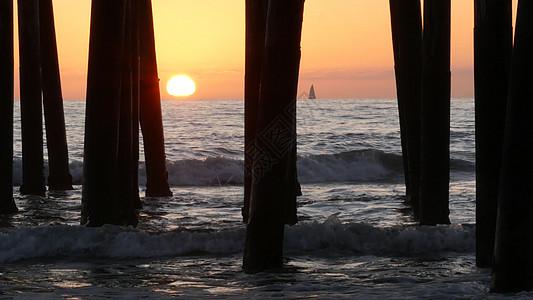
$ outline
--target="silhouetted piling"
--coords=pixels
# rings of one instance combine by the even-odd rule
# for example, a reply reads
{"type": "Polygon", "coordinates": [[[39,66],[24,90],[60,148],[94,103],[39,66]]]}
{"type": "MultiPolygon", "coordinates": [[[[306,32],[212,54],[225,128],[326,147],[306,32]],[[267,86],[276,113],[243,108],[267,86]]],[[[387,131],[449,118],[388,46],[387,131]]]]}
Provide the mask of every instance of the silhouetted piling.
{"type": "Polygon", "coordinates": [[[164,136],[162,120],[161,101],[156,57],[154,31],[151,0],[139,0],[140,10],[140,51],[141,63],[140,106],[140,122],[143,135],[147,182],[146,185],[146,196],[151,197],[165,197],[172,196],[168,183],[166,165],[166,158],[164,144],[164,136]]]}
{"type": "Polygon", "coordinates": [[[18,211],[13,198],[13,122],[14,80],[14,61],[13,28],[13,4],[12,0],[0,1],[0,142],[0,214],[6,214],[13,213],[18,211]]]}
{"type": "Polygon", "coordinates": [[[476,264],[480,267],[490,267],[493,259],[495,230],[499,189],[500,171],[509,83],[509,74],[512,50],[512,0],[495,1],[491,0],[476,0],[474,3],[475,13],[474,46],[475,64],[475,99],[476,121],[476,264]]]}
{"type": "Polygon", "coordinates": [[[22,144],[22,184],[19,191],[23,194],[27,194],[44,196],[46,190],[44,176],[43,143],[41,89],[41,73],[39,25],[39,0],[18,1],[19,43],[20,69],[20,93],[22,144]]]}
{"type": "Polygon", "coordinates": [[[422,61],[422,25],[420,0],[390,0],[391,22],[393,41],[397,94],[399,110],[402,145],[402,152],[404,160],[404,171],[406,179],[406,193],[413,207],[415,218],[418,218],[420,195],[420,120],[422,61]]]}
{"type": "Polygon", "coordinates": [[[82,214],[82,224],[89,226],[100,226],[104,224],[129,225],[137,225],[136,216],[132,210],[121,203],[117,195],[117,168],[118,138],[122,72],[125,13],[125,0],[118,1],[92,0],[89,50],[89,59],[87,89],[85,137],[83,171],[82,214]]]}
{"type": "Polygon", "coordinates": [[[255,138],[257,127],[257,121],[261,75],[263,56],[265,45],[266,23],[268,4],[268,0],[246,0],[246,42],[245,65],[245,94],[244,105],[245,115],[244,119],[245,125],[245,155],[244,162],[245,166],[244,181],[244,205],[242,210],[243,222],[248,221],[252,182],[252,178],[255,148],[255,138]]]}
{"type": "Polygon", "coordinates": [[[138,124],[136,127],[134,122],[138,122],[138,118],[133,118],[134,112],[138,113],[138,109],[134,109],[134,103],[138,106],[138,101],[134,101],[134,96],[138,98],[138,92],[134,90],[134,86],[139,87],[135,82],[134,71],[138,64],[134,65],[134,56],[139,53],[133,48],[134,39],[133,34],[139,32],[134,29],[138,20],[134,16],[132,6],[134,1],[128,1],[125,25],[125,33],[122,74],[119,132],[117,186],[118,190],[118,195],[123,205],[133,208],[138,208],[140,204],[138,189],[138,183],[135,179],[138,175],[138,146],[139,142],[137,133],[135,141],[134,132],[135,128],[138,134],[138,124]]]}
{"type": "Polygon", "coordinates": [[[420,225],[449,224],[449,185],[450,101],[450,0],[425,0],[424,5],[423,58],[422,96],[421,113],[421,178],[420,225]]]}
{"type": "Polygon", "coordinates": [[[42,91],[44,108],[46,132],[49,170],[48,185],[51,190],[63,190],[72,189],[72,177],[70,174],[63,104],[56,39],[53,8],[52,0],[39,0],[40,41],[41,53],[42,91]]]}
{"type": "Polygon", "coordinates": [[[255,271],[281,267],[283,262],[283,246],[284,224],[296,224],[296,197],[295,154],[294,147],[296,143],[296,103],[300,56],[300,46],[304,1],[270,0],[268,8],[266,43],[262,71],[259,108],[258,113],[255,156],[253,170],[253,180],[245,247],[243,269],[250,271],[255,271]]]}
{"type": "Polygon", "coordinates": [[[141,208],[142,204],[139,198],[139,185],[138,181],[139,163],[139,122],[140,112],[139,108],[140,102],[140,8],[139,1],[131,1],[132,8],[131,9],[132,18],[131,29],[131,57],[132,79],[132,112],[131,116],[132,136],[132,150],[133,154],[131,164],[130,166],[132,174],[132,194],[133,192],[132,205],[135,208],[141,208]]]}
{"type": "Polygon", "coordinates": [[[533,102],[531,96],[533,92],[533,75],[531,71],[533,67],[533,2],[529,0],[521,0],[518,4],[517,19],[510,78],[510,84],[501,170],[501,175],[497,219],[494,258],[491,292],[511,292],[528,291],[533,289],[533,259],[531,255],[533,251],[533,198],[532,189],[533,175],[531,171],[533,167],[533,119],[531,115],[533,108],[533,102]]]}

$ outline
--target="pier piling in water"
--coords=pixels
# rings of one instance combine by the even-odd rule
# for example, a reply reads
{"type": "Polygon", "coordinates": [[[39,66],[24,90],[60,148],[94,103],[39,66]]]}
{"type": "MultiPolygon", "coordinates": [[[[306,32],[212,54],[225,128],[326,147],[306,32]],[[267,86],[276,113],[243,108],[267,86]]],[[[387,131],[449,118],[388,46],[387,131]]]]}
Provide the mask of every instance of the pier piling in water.
{"type": "Polygon", "coordinates": [[[147,182],[146,185],[146,196],[151,197],[165,197],[172,196],[168,183],[168,176],[166,168],[166,161],[161,106],[161,100],[156,56],[154,30],[151,0],[139,0],[140,10],[140,122],[143,135],[147,182]]]}
{"type": "Polygon", "coordinates": [[[525,291],[533,290],[533,260],[531,256],[533,249],[533,198],[532,194],[533,168],[533,119],[531,115],[533,108],[533,102],[531,98],[533,94],[533,75],[531,71],[533,67],[533,2],[528,0],[520,0],[518,4],[517,20],[510,75],[510,83],[501,170],[494,254],[493,273],[491,283],[491,291],[502,293],[525,291]]]}
{"type": "Polygon", "coordinates": [[[39,0],[40,41],[42,90],[44,109],[48,156],[49,172],[48,185],[51,190],[65,190],[72,189],[72,177],[70,173],[63,104],[56,39],[53,7],[52,0],[39,0]]]}
{"type": "MultiPolygon", "coordinates": [[[[512,42],[512,0],[474,0],[475,16],[474,43],[475,67],[476,160],[476,264],[481,267],[493,266],[491,292],[533,291],[533,205],[532,190],[533,174],[533,120],[529,114],[533,109],[533,1],[520,0],[514,48],[512,42]]],[[[81,223],[88,226],[115,225],[138,225],[135,209],[141,207],[138,185],[139,148],[139,123],[143,133],[146,167],[146,197],[171,197],[168,180],[151,0],[92,0],[87,88],[81,223]]],[[[283,266],[283,246],[284,228],[297,222],[296,197],[299,193],[296,168],[296,106],[304,0],[246,0],[245,133],[245,165],[243,219],[247,224],[243,269],[254,272],[283,266]]],[[[407,196],[421,225],[449,224],[450,122],[450,46],[451,0],[425,0],[423,30],[420,0],[389,0],[394,53],[396,83],[407,196]]],[[[52,0],[18,0],[22,152],[22,194],[45,196],[42,108],[44,104],[50,175],[47,181],[51,190],[72,189],[52,0]]],[[[14,97],[13,0],[0,1],[0,214],[15,213],[17,209],[13,197],[13,107],[14,97]]]]}
{"type": "Polygon", "coordinates": [[[247,223],[249,215],[249,205],[251,196],[253,172],[255,142],[255,138],[257,127],[257,119],[259,103],[259,98],[263,57],[265,45],[266,25],[266,21],[268,5],[268,0],[246,0],[246,35],[245,70],[245,92],[244,107],[245,113],[244,120],[245,132],[244,183],[244,204],[242,210],[243,221],[247,223]]]}
{"type": "Polygon", "coordinates": [[[41,91],[41,70],[39,22],[39,0],[18,1],[19,41],[20,71],[20,94],[22,142],[22,184],[20,188],[20,193],[35,195],[44,196],[46,190],[44,176],[43,141],[42,110],[41,91]]]}
{"type": "Polygon", "coordinates": [[[0,1],[0,142],[0,178],[0,214],[6,214],[13,213],[18,211],[13,196],[13,132],[14,90],[14,47],[13,4],[12,0],[0,1]]]}
{"type": "Polygon", "coordinates": [[[138,181],[139,165],[139,145],[140,113],[139,104],[140,106],[140,8],[139,1],[131,1],[131,49],[132,91],[131,95],[132,101],[131,117],[132,149],[132,158],[130,166],[132,174],[131,179],[132,195],[132,206],[138,209],[142,207],[142,204],[139,197],[139,185],[138,181]]]}
{"type": "Polygon", "coordinates": [[[268,6],[266,38],[261,75],[260,94],[255,141],[252,186],[244,256],[243,268],[248,271],[255,271],[282,267],[283,261],[283,247],[284,225],[296,223],[296,199],[297,193],[295,148],[296,144],[296,103],[300,56],[300,45],[303,15],[304,0],[287,1],[283,0],[270,0],[268,6]]]}
{"type": "Polygon", "coordinates": [[[475,0],[474,4],[475,14],[474,42],[475,100],[476,162],[476,266],[481,267],[490,267],[493,259],[495,231],[499,189],[501,159],[502,155],[504,133],[512,49],[512,0],[495,1],[491,0],[475,0]]]}
{"type": "Polygon", "coordinates": [[[122,74],[121,83],[121,90],[119,131],[117,185],[119,201],[131,209],[140,208],[141,204],[139,197],[138,183],[135,177],[138,177],[138,146],[139,142],[138,135],[138,117],[134,117],[134,113],[138,114],[138,110],[133,107],[139,103],[133,99],[138,96],[138,92],[134,90],[138,85],[137,78],[133,75],[139,72],[135,70],[138,66],[133,58],[139,53],[135,49],[134,42],[139,40],[133,36],[139,32],[135,28],[137,24],[138,18],[134,17],[138,11],[133,6],[135,1],[128,1],[126,11],[122,74]],[[137,130],[137,136],[133,133],[137,130]]]}
{"type": "Polygon", "coordinates": [[[120,201],[117,193],[118,141],[123,58],[126,0],[115,1],[93,0],[91,10],[91,23],[89,49],[89,59],[87,88],[85,137],[83,171],[82,211],[82,224],[89,226],[100,226],[104,224],[129,225],[137,225],[137,218],[131,208],[120,201]]]}
{"type": "Polygon", "coordinates": [[[424,0],[423,57],[421,123],[421,168],[420,221],[421,225],[449,224],[449,178],[450,156],[449,148],[450,140],[450,37],[451,7],[450,0],[424,0]]]}
{"type": "Polygon", "coordinates": [[[420,117],[421,95],[422,57],[422,24],[420,0],[390,0],[391,26],[392,30],[397,94],[400,120],[402,148],[406,186],[406,193],[410,200],[416,220],[419,214],[420,184],[420,117]]]}

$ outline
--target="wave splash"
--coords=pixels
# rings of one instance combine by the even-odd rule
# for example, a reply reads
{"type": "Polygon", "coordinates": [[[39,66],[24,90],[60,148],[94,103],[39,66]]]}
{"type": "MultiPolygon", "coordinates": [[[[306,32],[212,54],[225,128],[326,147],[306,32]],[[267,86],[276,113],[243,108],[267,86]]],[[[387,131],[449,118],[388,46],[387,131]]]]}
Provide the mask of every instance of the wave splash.
{"type": "Polygon", "coordinates": [[[305,251],[318,251],[328,253],[341,253],[406,256],[428,254],[434,254],[440,252],[475,252],[475,226],[452,225],[431,227],[425,226],[409,226],[377,227],[368,224],[360,223],[341,224],[336,218],[331,217],[323,223],[312,222],[302,226],[295,226],[286,232],[285,247],[290,251],[298,252],[305,251]]]}
{"type": "MultiPolygon", "coordinates": [[[[398,181],[403,177],[403,164],[401,155],[395,154],[373,149],[357,150],[332,154],[324,154],[299,156],[297,164],[300,183],[345,182],[398,181]]],[[[207,157],[202,160],[192,159],[186,159],[167,162],[168,179],[171,186],[212,186],[244,184],[243,160],[228,158],[222,155],[217,157],[207,157]]],[[[69,163],[74,184],[82,184],[82,170],[83,166],[81,161],[74,160],[69,163]]],[[[473,172],[474,165],[470,162],[456,159],[451,159],[451,170],[473,172]]],[[[14,159],[14,185],[20,186],[22,178],[22,166],[21,159],[14,159]]],[[[145,163],[140,161],[139,170],[139,183],[144,186],[146,182],[145,163]]],[[[48,174],[47,165],[44,173],[48,174]]]]}
{"type": "MultiPolygon", "coordinates": [[[[201,254],[228,255],[242,253],[246,229],[240,228],[209,232],[194,232],[182,230],[154,233],[149,233],[130,228],[125,228],[107,225],[101,228],[88,228],[80,226],[61,225],[32,228],[0,230],[0,263],[16,262],[29,259],[62,258],[74,259],[79,258],[97,258],[120,259],[196,255],[201,254]]],[[[456,225],[431,227],[405,226],[382,228],[360,223],[341,224],[338,220],[331,218],[322,223],[304,223],[286,228],[285,241],[285,251],[288,255],[322,253],[330,255],[355,255],[362,254],[407,256],[429,254],[433,255],[440,252],[473,252],[475,248],[475,227],[456,225]]]]}

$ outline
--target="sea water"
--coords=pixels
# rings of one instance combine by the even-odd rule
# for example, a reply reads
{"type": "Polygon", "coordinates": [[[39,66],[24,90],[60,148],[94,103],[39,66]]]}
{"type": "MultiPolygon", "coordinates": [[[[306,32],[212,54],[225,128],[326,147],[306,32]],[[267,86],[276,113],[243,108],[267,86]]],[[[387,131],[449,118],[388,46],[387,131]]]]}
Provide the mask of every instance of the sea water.
{"type": "Polygon", "coordinates": [[[0,298],[128,298],[262,298],[433,299],[469,299],[530,298],[533,293],[502,295],[489,294],[490,270],[475,268],[474,108],[472,99],[452,99],[451,138],[450,225],[430,227],[419,226],[413,221],[411,208],[406,204],[396,99],[344,99],[340,100],[298,100],[298,171],[303,193],[298,199],[298,225],[286,228],[284,247],[285,265],[282,271],[245,274],[241,268],[246,228],[240,214],[243,198],[243,100],[162,101],[169,181],[174,196],[167,198],[144,198],[145,168],[141,144],[140,181],[143,207],[140,211],[138,228],[109,226],[90,228],[80,226],[82,165],[85,101],[64,101],[71,170],[75,186],[73,191],[49,192],[46,197],[22,196],[17,192],[21,181],[21,149],[19,103],[16,102],[14,182],[14,195],[20,213],[0,218],[0,298]]]}

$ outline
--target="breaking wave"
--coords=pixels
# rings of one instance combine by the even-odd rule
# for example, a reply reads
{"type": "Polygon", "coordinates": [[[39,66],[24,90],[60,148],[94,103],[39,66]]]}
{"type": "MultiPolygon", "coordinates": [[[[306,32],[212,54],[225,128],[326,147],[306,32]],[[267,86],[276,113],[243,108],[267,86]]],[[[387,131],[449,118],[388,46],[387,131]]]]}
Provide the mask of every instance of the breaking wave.
{"type": "MultiPolygon", "coordinates": [[[[209,254],[226,255],[240,253],[243,249],[245,234],[245,227],[215,231],[193,231],[177,230],[154,233],[143,232],[132,228],[125,228],[107,225],[100,228],[89,228],[81,226],[60,225],[18,229],[0,229],[0,263],[13,262],[29,259],[56,258],[66,257],[73,259],[82,257],[122,259],[209,254]]],[[[418,226],[399,226],[383,228],[361,223],[342,224],[333,217],[324,222],[303,223],[286,229],[284,247],[287,254],[310,254],[314,253],[332,255],[390,255],[405,256],[429,254],[433,255],[440,252],[473,252],[475,248],[475,227],[456,225],[430,227],[418,226]]]]}
{"type": "MultiPolygon", "coordinates": [[[[324,154],[299,156],[297,163],[300,183],[339,182],[359,182],[382,181],[401,180],[403,173],[403,164],[401,155],[371,149],[357,150],[332,154],[324,154]]],[[[168,181],[171,186],[214,186],[243,184],[244,180],[243,167],[243,160],[229,158],[222,156],[208,157],[202,160],[194,159],[186,159],[173,161],[167,160],[168,181]]],[[[82,161],[72,160],[70,164],[70,170],[75,184],[82,184],[82,161]]],[[[458,159],[451,159],[451,170],[473,172],[474,164],[470,162],[458,159]]],[[[14,184],[18,187],[21,183],[21,172],[22,168],[20,159],[14,159],[14,184]]],[[[145,162],[140,162],[139,169],[139,184],[146,185],[145,162]]],[[[49,172],[46,167],[45,173],[49,172]]]]}

